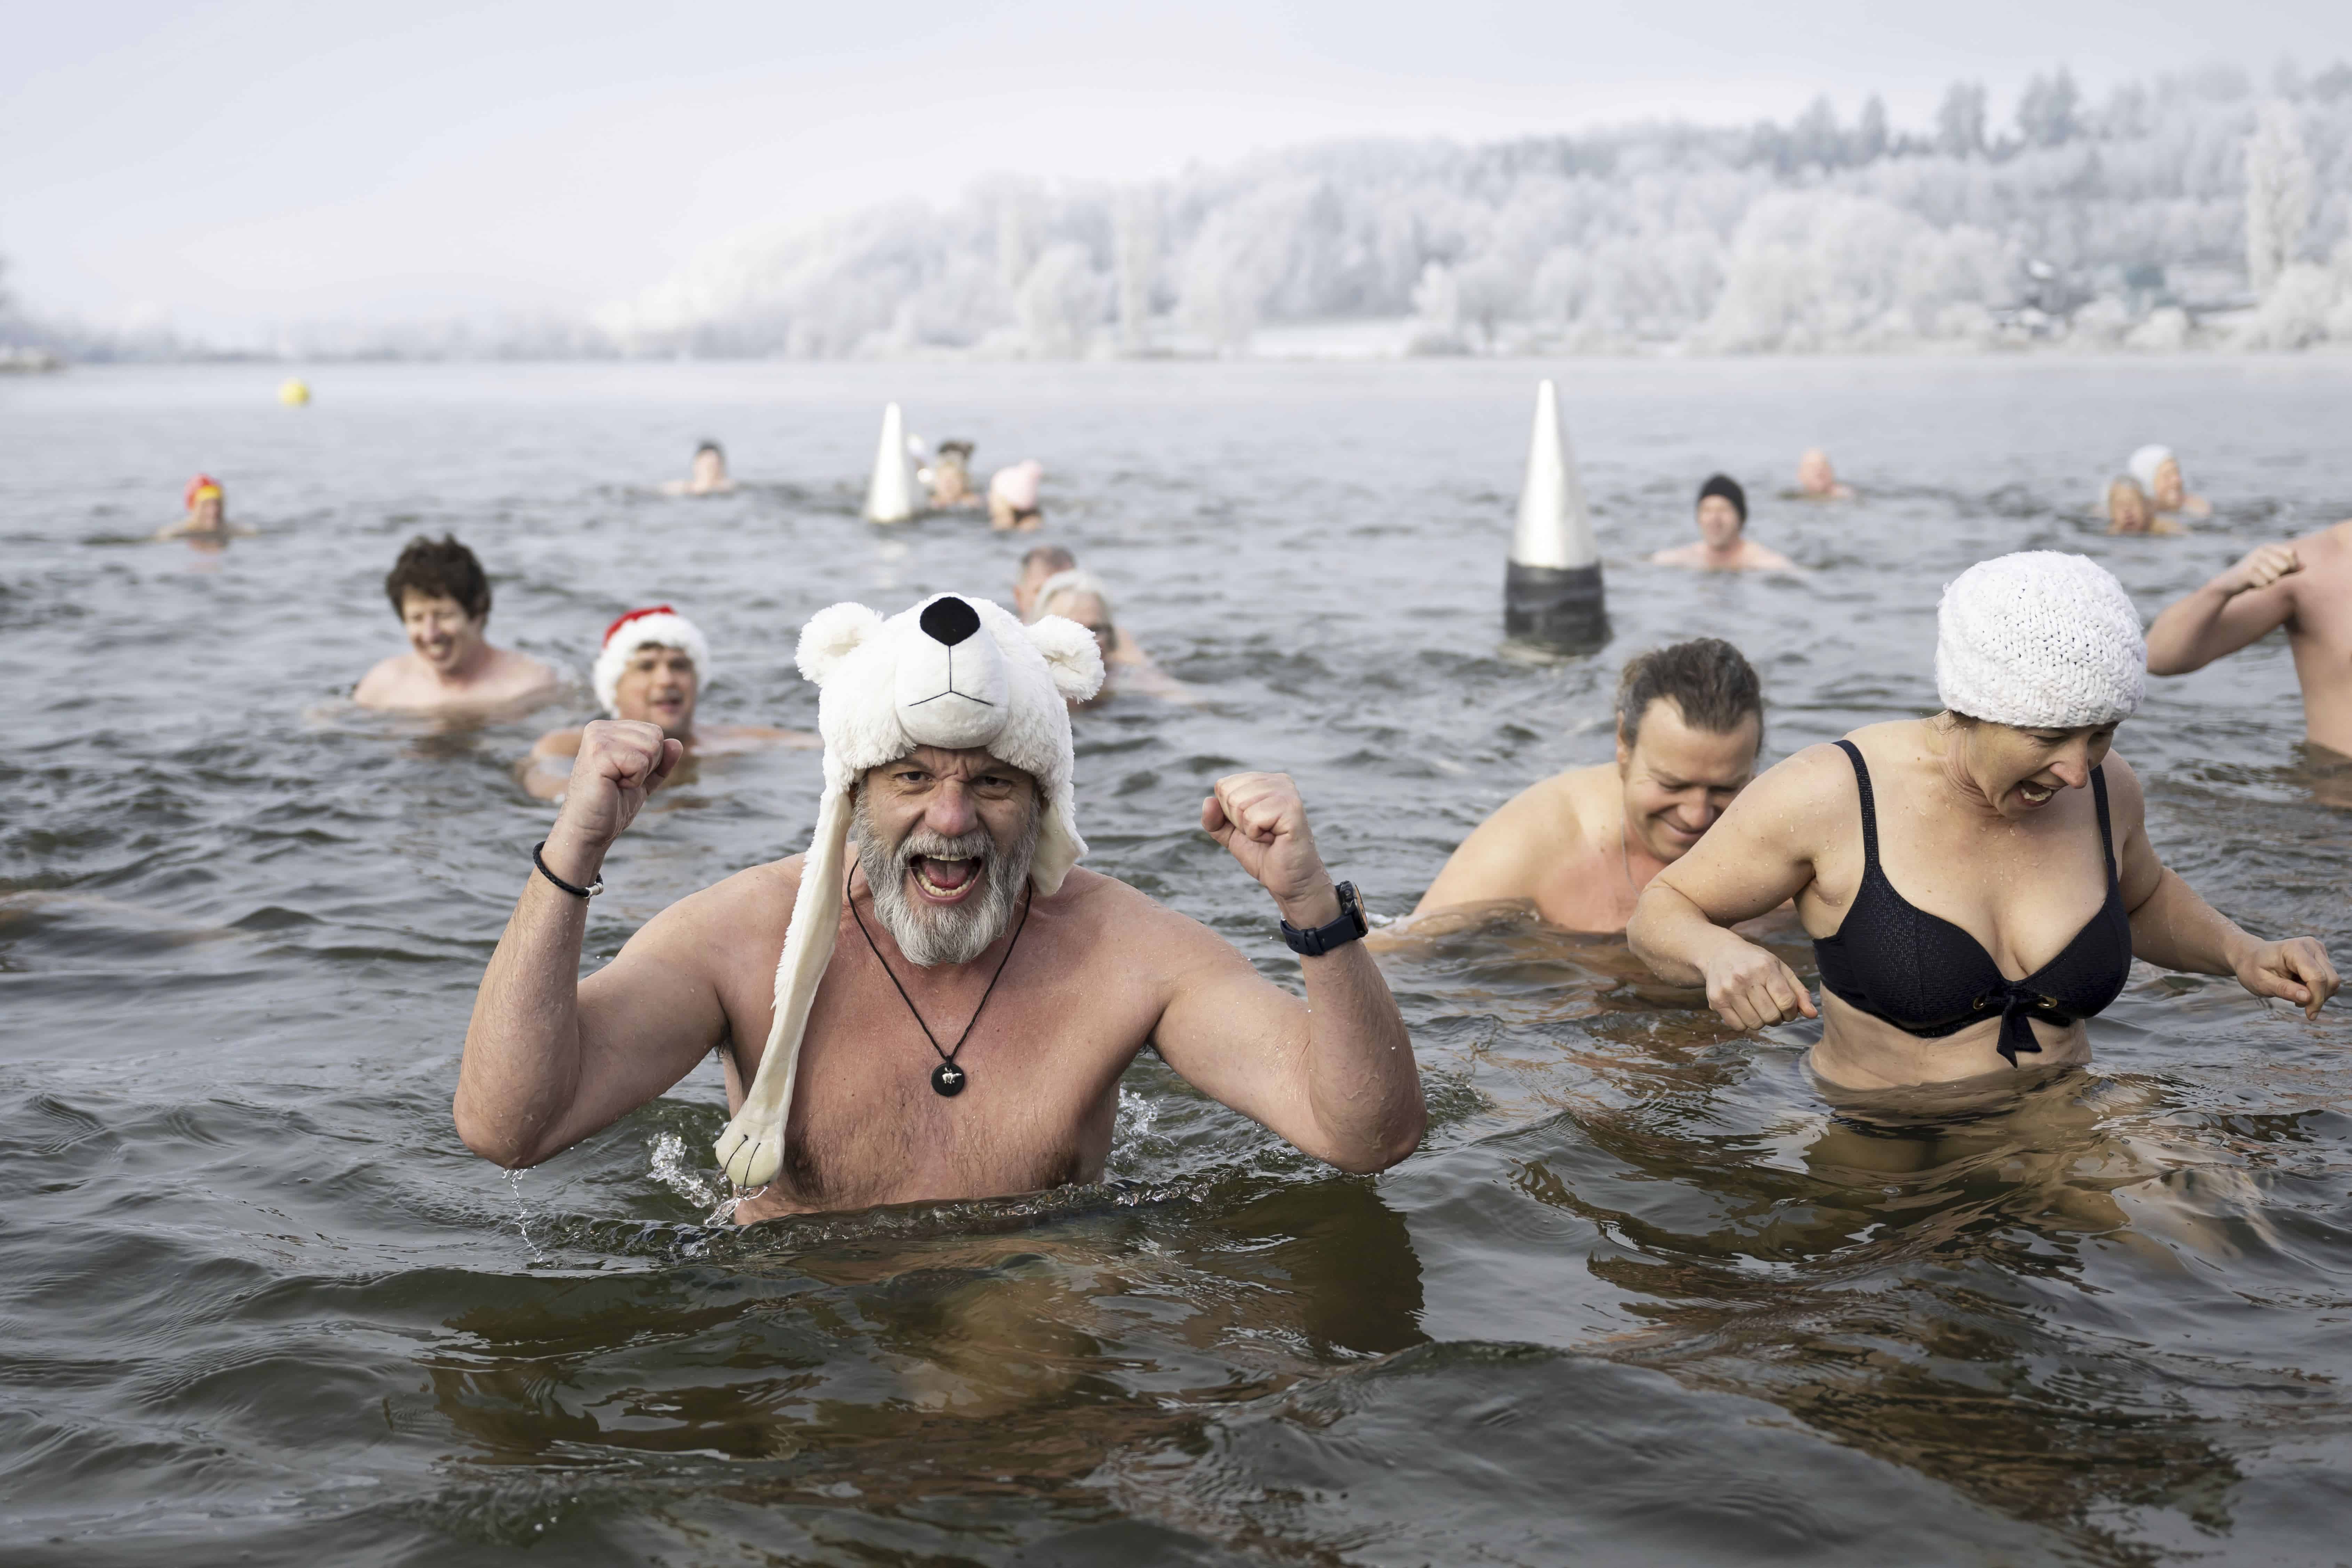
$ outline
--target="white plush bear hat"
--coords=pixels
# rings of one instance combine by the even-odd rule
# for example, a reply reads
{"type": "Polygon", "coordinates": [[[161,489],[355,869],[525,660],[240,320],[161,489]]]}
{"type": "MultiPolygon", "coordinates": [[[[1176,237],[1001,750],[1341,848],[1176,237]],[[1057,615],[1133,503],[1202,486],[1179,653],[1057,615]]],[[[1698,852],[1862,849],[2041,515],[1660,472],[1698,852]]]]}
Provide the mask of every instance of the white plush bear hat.
{"type": "Polygon", "coordinates": [[[861,604],[837,604],[814,616],[801,634],[796,659],[803,675],[820,688],[819,729],[825,744],[824,799],[775,976],[773,1022],[757,1073],[740,1110],[715,1147],[719,1163],[737,1187],[758,1187],[772,1181],[781,1166],[800,1047],[810,1005],[829,962],[843,907],[853,791],[866,771],[903,758],[918,746],[980,750],[1034,777],[1045,814],[1029,876],[1036,896],[1052,896],[1087,848],[1076,829],[1072,787],[1073,750],[1066,699],[1083,700],[1099,690],[1104,673],[1097,645],[1086,628],[1062,616],[1046,616],[1026,626],[992,601],[940,594],[887,620],[861,604]]]}

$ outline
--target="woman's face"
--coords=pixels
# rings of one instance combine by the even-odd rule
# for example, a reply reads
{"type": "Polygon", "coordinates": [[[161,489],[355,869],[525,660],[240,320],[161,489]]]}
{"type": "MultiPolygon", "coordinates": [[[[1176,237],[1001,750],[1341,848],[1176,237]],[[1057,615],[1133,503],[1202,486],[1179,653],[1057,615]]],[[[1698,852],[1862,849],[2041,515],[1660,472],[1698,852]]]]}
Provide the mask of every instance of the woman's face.
{"type": "Polygon", "coordinates": [[[1986,721],[1960,724],[1953,733],[1961,769],[1979,793],[2004,817],[2016,820],[2047,806],[2062,789],[2083,789],[2111,748],[2116,724],[2067,728],[2022,728],[1986,721]]]}
{"type": "Polygon", "coordinates": [[[2155,492],[2153,499],[2157,509],[2164,510],[2177,510],[2184,505],[2186,499],[2185,483],[2178,459],[2168,458],[2157,468],[2154,477],[2155,492]]]}
{"type": "Polygon", "coordinates": [[[2147,500],[2137,486],[2124,481],[2119,481],[2110,487],[2107,500],[2112,531],[2122,533],[2146,532],[2150,525],[2151,514],[2147,500]]]}

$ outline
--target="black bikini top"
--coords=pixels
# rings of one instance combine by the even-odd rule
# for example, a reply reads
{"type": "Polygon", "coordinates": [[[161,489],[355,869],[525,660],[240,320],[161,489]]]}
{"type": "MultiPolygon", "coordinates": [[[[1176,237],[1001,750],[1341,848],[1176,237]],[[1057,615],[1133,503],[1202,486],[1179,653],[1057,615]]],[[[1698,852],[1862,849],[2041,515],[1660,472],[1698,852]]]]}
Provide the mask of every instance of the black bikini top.
{"type": "Polygon", "coordinates": [[[2107,893],[2102,907],[2055,957],[2032,974],[2010,982],[1980,942],[1958,925],[1919,910],[1893,888],[1880,863],[1871,778],[1858,748],[1841,739],[1858,780],[1864,859],[1863,881],[1836,933],[1813,943],[1823,987],[1855,1007],[1922,1038],[1944,1037],[1998,1013],[2002,1021],[1998,1049],[2014,1068],[2020,1052],[2040,1052],[2028,1016],[2063,1026],[2104,1010],[2124,989],[2132,958],[2131,931],[2118,881],[2103,767],[2091,775],[2107,869],[2107,893]]]}

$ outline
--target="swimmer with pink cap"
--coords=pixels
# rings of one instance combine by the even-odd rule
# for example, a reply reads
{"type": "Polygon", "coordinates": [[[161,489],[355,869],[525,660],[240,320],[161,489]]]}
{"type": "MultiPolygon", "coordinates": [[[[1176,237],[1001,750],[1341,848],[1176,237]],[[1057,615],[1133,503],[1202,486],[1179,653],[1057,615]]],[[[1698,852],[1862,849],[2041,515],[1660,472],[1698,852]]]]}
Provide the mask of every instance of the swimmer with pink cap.
{"type": "Polygon", "coordinates": [[[1033,458],[995,472],[988,488],[988,504],[992,528],[1000,531],[1034,531],[1041,525],[1040,493],[1044,466],[1033,458]]]}

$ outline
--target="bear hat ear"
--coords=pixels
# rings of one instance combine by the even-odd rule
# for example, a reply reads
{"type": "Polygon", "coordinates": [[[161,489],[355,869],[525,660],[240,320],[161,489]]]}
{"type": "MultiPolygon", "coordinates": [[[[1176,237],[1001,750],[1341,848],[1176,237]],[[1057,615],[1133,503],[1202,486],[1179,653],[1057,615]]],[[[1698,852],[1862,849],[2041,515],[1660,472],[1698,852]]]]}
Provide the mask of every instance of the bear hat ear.
{"type": "Polygon", "coordinates": [[[796,662],[803,676],[821,687],[848,657],[860,647],[882,635],[886,623],[876,611],[860,604],[845,602],[834,605],[814,616],[802,631],[797,647],[796,662]]]}
{"type": "Polygon", "coordinates": [[[1043,656],[1056,688],[1067,700],[1086,701],[1097,694],[1106,678],[1100,649],[1091,631],[1065,616],[1046,615],[1023,628],[1043,656]]]}

